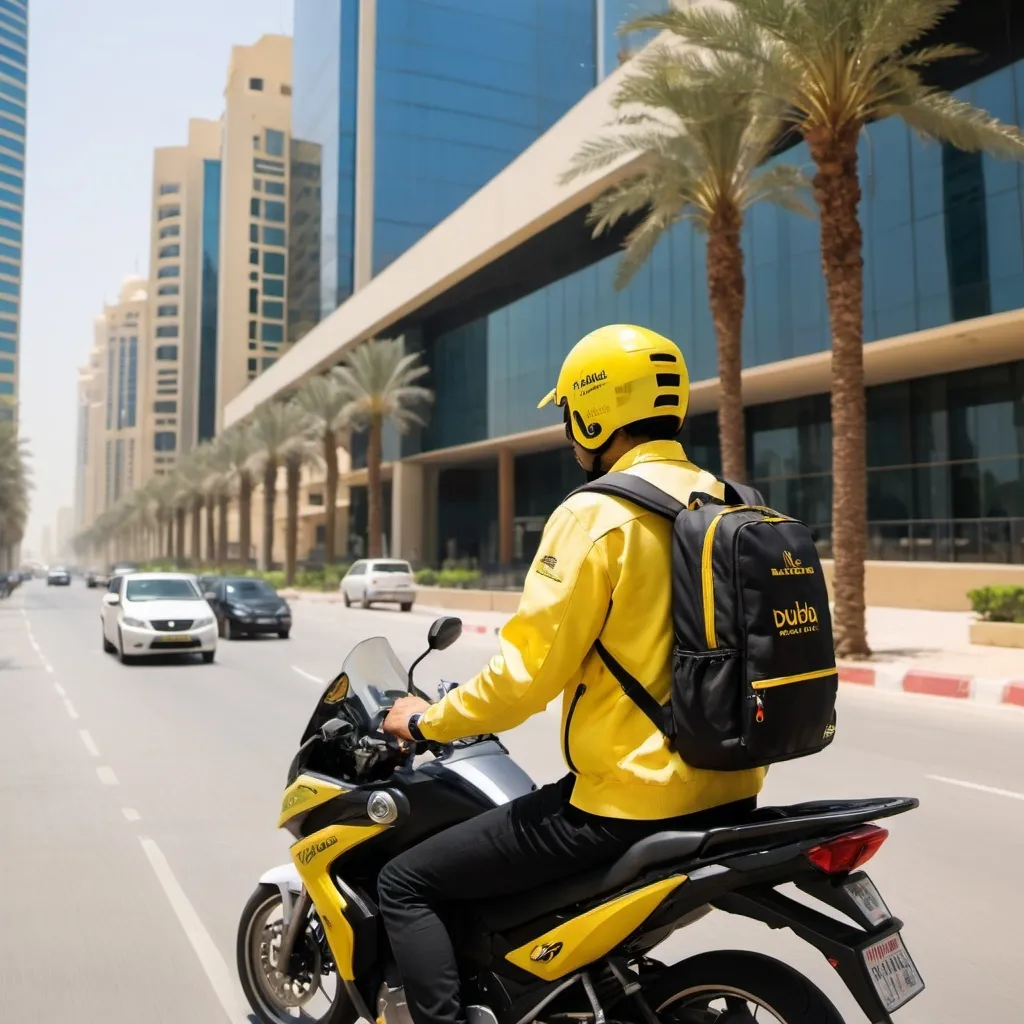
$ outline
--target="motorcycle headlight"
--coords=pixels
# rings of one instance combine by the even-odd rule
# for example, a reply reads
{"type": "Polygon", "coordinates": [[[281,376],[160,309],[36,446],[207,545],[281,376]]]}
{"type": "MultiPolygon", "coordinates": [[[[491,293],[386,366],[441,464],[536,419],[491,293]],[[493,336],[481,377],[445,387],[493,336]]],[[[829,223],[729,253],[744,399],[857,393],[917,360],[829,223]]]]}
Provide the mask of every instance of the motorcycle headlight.
{"type": "Polygon", "coordinates": [[[130,617],[124,617],[123,624],[130,627],[139,628],[148,628],[148,624],[142,620],[130,617]]]}
{"type": "Polygon", "coordinates": [[[378,824],[387,825],[394,823],[398,816],[398,807],[393,797],[389,793],[382,791],[375,791],[369,797],[367,803],[367,813],[371,820],[378,824]]]}

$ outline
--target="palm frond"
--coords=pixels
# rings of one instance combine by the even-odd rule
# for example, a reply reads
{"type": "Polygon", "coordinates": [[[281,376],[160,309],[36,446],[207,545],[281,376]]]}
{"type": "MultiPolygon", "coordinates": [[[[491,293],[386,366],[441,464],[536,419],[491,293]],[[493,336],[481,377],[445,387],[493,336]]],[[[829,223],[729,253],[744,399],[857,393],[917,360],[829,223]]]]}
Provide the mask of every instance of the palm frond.
{"type": "Polygon", "coordinates": [[[672,219],[663,209],[655,208],[626,238],[615,276],[615,286],[619,291],[627,285],[647,260],[660,239],[671,225],[672,219]]]}
{"type": "Polygon", "coordinates": [[[780,163],[752,175],[742,206],[744,209],[760,202],[767,202],[804,217],[813,218],[815,214],[815,209],[809,195],[810,181],[802,169],[791,164],[780,163]]]}
{"type": "Polygon", "coordinates": [[[984,152],[1001,159],[1024,160],[1024,136],[1016,126],[1003,123],[986,111],[943,92],[923,89],[915,96],[907,97],[905,102],[892,104],[887,112],[896,114],[913,129],[926,138],[949,143],[959,149],[971,152],[984,152]]]}

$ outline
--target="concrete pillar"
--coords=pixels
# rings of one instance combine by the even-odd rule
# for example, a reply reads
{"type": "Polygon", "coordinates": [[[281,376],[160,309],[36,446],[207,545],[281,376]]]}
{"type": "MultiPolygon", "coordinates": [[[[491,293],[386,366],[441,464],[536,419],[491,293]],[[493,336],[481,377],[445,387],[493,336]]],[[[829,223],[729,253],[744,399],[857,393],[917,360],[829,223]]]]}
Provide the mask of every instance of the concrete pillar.
{"type": "Polygon", "coordinates": [[[515,453],[510,449],[504,448],[499,451],[498,468],[498,556],[499,564],[503,567],[511,565],[514,557],[515,474],[515,453]]]}
{"type": "Polygon", "coordinates": [[[405,559],[417,566],[424,561],[424,519],[423,515],[424,497],[424,467],[416,463],[398,461],[393,464],[392,496],[391,551],[393,557],[405,559]]]}
{"type": "Polygon", "coordinates": [[[368,283],[373,275],[374,170],[375,166],[375,83],[376,61],[376,0],[359,0],[357,56],[358,60],[355,177],[354,245],[353,264],[353,291],[358,291],[368,283]]]}

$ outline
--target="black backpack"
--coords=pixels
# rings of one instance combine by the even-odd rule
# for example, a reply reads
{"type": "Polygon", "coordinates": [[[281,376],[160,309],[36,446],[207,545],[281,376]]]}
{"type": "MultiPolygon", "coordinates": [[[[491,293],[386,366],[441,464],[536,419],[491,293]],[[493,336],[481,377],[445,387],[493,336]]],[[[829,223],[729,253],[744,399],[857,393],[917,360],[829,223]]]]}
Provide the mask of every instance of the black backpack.
{"type": "Polygon", "coordinates": [[[723,771],[743,770],[816,753],[831,742],[835,733],[835,704],[838,685],[827,588],[812,534],[805,524],[765,507],[758,491],[724,481],[726,502],[704,493],[693,493],[688,507],[634,473],[615,472],[576,490],[616,496],[673,522],[672,564],[672,610],[675,632],[670,703],[663,708],[598,639],[595,650],[626,693],[668,739],[672,748],[692,767],[723,771]]]}

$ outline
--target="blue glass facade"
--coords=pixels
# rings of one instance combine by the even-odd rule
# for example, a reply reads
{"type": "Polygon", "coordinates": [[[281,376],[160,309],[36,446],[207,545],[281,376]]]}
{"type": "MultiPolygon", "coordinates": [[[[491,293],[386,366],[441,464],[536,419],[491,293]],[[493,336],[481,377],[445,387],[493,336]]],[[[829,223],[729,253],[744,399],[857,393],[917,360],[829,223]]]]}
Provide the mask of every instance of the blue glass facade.
{"type": "Polygon", "coordinates": [[[202,271],[200,309],[200,370],[199,374],[197,430],[200,443],[214,437],[216,427],[217,322],[218,316],[219,249],[222,167],[220,160],[205,160],[203,170],[202,244],[202,271]]]}
{"type": "Polygon", "coordinates": [[[595,0],[562,0],[557,4],[511,4],[497,0],[390,0],[377,6],[376,107],[373,274],[383,269],[503,169],[594,86],[595,0]]]}
{"type": "Polygon", "coordinates": [[[11,419],[17,399],[17,359],[19,355],[26,126],[28,6],[27,0],[5,0],[0,7],[0,258],[0,291],[5,297],[3,307],[4,316],[0,321],[0,353],[12,357],[0,361],[0,419],[11,419]]]}
{"type": "MultiPolygon", "coordinates": [[[[1024,167],[923,143],[894,119],[867,129],[860,149],[865,269],[864,338],[869,342],[1024,306],[1024,167]]],[[[869,482],[870,557],[1024,562],[1024,363],[919,378],[869,390],[869,482]]],[[[436,397],[429,427],[403,444],[405,454],[506,436],[552,424],[552,414],[535,406],[554,380],[566,351],[578,338],[604,323],[641,322],[677,340],[686,355],[693,381],[716,375],[715,338],[707,300],[704,238],[685,223],[673,228],[626,290],[613,287],[614,255],[457,329],[424,334],[422,345],[436,397]]],[[[765,205],[750,212],[744,231],[747,284],[743,361],[748,368],[828,350],[830,339],[816,223],[765,205]]],[[[826,555],[830,544],[831,433],[827,394],[748,409],[749,473],[769,502],[811,522],[826,555]]],[[[492,464],[441,471],[436,558],[476,556],[486,565],[496,559],[492,464]]],[[[568,453],[542,453],[517,458],[517,477],[530,492],[530,508],[520,507],[521,487],[516,487],[517,555],[529,559],[532,521],[549,513],[578,477],[568,453]]],[[[959,93],[1009,123],[1021,123],[1024,112],[1024,61],[982,79],[959,93]]],[[[715,470],[719,459],[715,416],[692,416],[683,435],[691,458],[715,470]]],[[[807,165],[804,146],[778,158],[807,165]]]]}
{"type": "Polygon", "coordinates": [[[663,12],[667,8],[666,0],[595,0],[601,9],[601,29],[599,42],[602,62],[600,70],[605,78],[657,34],[653,32],[636,33],[625,37],[618,35],[618,29],[641,15],[663,12]]]}

